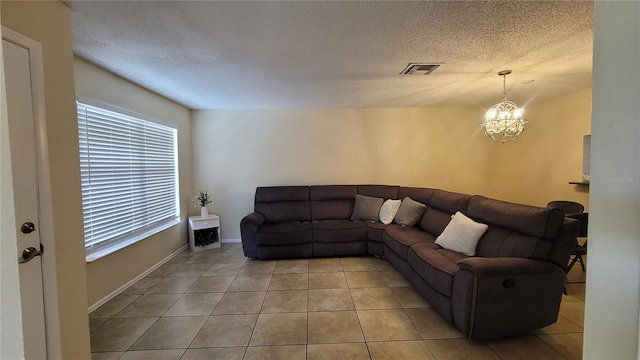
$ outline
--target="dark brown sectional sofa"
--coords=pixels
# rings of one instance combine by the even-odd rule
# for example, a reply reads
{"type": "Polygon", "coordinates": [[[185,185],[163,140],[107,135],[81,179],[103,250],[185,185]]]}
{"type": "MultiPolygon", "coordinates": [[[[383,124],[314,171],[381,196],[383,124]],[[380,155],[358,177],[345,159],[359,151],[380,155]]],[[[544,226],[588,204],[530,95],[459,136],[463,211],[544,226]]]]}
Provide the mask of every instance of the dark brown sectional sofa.
{"type": "Polygon", "coordinates": [[[244,217],[240,224],[244,255],[251,258],[264,259],[372,255],[384,256],[441,315],[470,338],[483,339],[509,336],[532,331],[556,323],[565,280],[565,271],[578,228],[578,222],[564,217],[561,210],[510,203],[475,195],[462,194],[435,189],[378,185],[321,185],[303,186],[258,187],[255,196],[255,212],[244,217]],[[387,199],[402,199],[408,197],[427,206],[423,216],[414,227],[351,219],[356,194],[387,199]],[[480,223],[487,224],[488,229],[478,242],[475,256],[467,256],[441,247],[434,242],[457,211],[480,223]]]}

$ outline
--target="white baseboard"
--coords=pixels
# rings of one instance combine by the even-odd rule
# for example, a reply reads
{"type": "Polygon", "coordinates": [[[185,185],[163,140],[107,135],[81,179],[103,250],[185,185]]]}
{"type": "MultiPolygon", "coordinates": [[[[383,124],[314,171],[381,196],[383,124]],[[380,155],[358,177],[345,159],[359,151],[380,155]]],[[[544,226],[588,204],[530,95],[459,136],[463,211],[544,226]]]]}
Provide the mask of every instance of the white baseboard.
{"type": "Polygon", "coordinates": [[[221,239],[221,243],[240,243],[241,241],[241,239],[221,239]]]}
{"type": "Polygon", "coordinates": [[[188,243],[171,254],[148,269],[133,279],[123,285],[109,294],[92,305],[88,308],[88,312],[90,313],[122,292],[134,284],[171,259],[188,248],[188,243]]]}

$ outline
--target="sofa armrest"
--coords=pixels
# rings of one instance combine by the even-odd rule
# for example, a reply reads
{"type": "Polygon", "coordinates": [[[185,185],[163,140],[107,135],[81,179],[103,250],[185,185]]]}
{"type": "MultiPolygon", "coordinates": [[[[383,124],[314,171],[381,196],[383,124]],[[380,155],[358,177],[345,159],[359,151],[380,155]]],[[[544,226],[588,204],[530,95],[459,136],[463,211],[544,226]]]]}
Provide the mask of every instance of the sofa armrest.
{"type": "Polygon", "coordinates": [[[549,261],[515,258],[490,258],[475,257],[462,260],[458,263],[460,269],[454,276],[452,303],[454,322],[458,328],[474,339],[485,339],[529,332],[547,326],[556,322],[564,287],[565,273],[560,267],[549,261]]]}
{"type": "Polygon", "coordinates": [[[542,274],[552,272],[559,267],[550,262],[546,261],[519,258],[503,257],[494,258],[474,257],[461,260],[457,263],[459,267],[473,272],[479,277],[512,277],[516,276],[542,274]]]}
{"type": "Polygon", "coordinates": [[[265,218],[262,214],[254,212],[246,216],[241,220],[240,225],[241,237],[244,255],[250,258],[257,258],[258,256],[257,240],[256,240],[258,228],[265,222],[265,218]]]}
{"type": "Polygon", "coordinates": [[[262,214],[255,212],[244,217],[241,221],[241,225],[244,223],[248,225],[252,223],[256,226],[260,226],[261,225],[265,222],[265,218],[262,214]]]}

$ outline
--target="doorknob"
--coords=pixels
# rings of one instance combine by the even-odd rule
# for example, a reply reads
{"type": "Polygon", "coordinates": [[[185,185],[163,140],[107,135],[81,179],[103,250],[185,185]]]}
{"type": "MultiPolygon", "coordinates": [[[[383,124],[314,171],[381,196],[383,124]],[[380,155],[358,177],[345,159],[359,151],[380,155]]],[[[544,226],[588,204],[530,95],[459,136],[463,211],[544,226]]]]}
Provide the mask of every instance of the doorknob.
{"type": "Polygon", "coordinates": [[[31,222],[26,222],[22,224],[21,228],[21,232],[25,234],[28,234],[36,230],[35,227],[35,225],[31,222]]]}
{"type": "Polygon", "coordinates": [[[26,263],[32,260],[34,257],[43,255],[44,250],[43,246],[44,245],[40,244],[40,250],[37,250],[37,249],[33,247],[29,247],[24,249],[22,255],[22,259],[19,260],[19,263],[26,263]]]}

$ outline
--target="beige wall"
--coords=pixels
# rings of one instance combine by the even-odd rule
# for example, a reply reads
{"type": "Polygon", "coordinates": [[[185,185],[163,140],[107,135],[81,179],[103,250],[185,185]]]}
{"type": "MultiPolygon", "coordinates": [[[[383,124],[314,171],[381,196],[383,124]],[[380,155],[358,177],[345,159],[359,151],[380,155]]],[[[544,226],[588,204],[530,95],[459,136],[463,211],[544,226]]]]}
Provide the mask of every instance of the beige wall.
{"type": "Polygon", "coordinates": [[[511,144],[497,144],[486,137],[480,127],[485,110],[471,107],[286,110],[201,110],[192,112],[193,175],[194,191],[200,189],[212,191],[214,201],[209,210],[222,216],[222,239],[239,239],[239,220],[251,211],[256,186],[310,184],[358,184],[369,183],[432,187],[461,192],[481,194],[506,200],[544,206],[549,200],[566,199],[587,203],[587,190],[568,185],[569,181],[580,179],[582,162],[582,136],[590,132],[590,88],[578,93],[528,107],[527,117],[531,120],[524,135],[511,144]]]}
{"type": "Polygon", "coordinates": [[[594,9],[593,128],[592,140],[591,205],[589,228],[589,255],[587,271],[586,307],[584,341],[584,359],[639,359],[640,277],[640,141],[640,39],[640,2],[604,2],[596,1],[594,9]]]}
{"type": "Polygon", "coordinates": [[[162,120],[177,125],[178,137],[180,200],[181,224],[170,228],[130,246],[87,264],[87,279],[88,303],[92,305],[137,276],[187,243],[187,225],[186,221],[191,194],[191,142],[190,113],[188,109],[134,84],[79,58],[74,58],[76,90],[77,95],[88,98],[162,120]]]}
{"type": "Polygon", "coordinates": [[[14,2],[2,1],[2,24],[41,43],[43,52],[46,117],[52,198],[57,276],[58,302],[60,322],[61,351],[63,359],[89,359],[89,331],[87,315],[87,304],[80,190],[77,124],[74,100],[73,64],[71,40],[71,27],[70,10],[61,3],[52,1],[42,2],[14,2]]]}

